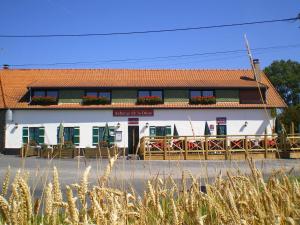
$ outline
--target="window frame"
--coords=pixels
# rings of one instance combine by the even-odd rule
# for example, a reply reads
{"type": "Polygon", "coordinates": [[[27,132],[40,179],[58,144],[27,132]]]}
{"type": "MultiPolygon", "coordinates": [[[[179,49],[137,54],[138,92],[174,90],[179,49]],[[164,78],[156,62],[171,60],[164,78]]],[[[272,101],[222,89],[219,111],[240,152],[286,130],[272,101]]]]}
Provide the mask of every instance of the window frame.
{"type": "Polygon", "coordinates": [[[165,126],[150,126],[149,129],[149,136],[152,137],[159,136],[157,137],[163,137],[172,136],[172,127],[171,125],[167,125],[165,126]],[[158,136],[157,134],[157,128],[161,129],[162,128],[163,128],[165,135],[162,135],[158,136]],[[151,130],[155,129],[153,130],[155,130],[155,135],[153,135],[151,134],[151,130]],[[168,131],[169,129],[170,133],[168,135],[168,131]]]}
{"type": "Polygon", "coordinates": [[[148,91],[149,93],[148,97],[149,96],[158,96],[156,95],[152,95],[152,92],[155,91],[161,91],[161,97],[163,104],[164,102],[164,90],[162,89],[138,89],[137,92],[137,98],[139,98],[142,96],[139,96],[139,92],[144,91],[148,91]]]}
{"type": "Polygon", "coordinates": [[[213,97],[216,97],[216,93],[215,89],[189,89],[189,99],[193,98],[192,97],[191,92],[194,91],[200,91],[201,97],[209,97],[207,96],[203,96],[203,91],[212,91],[213,93],[213,97]]]}
{"type": "Polygon", "coordinates": [[[32,89],[31,92],[31,98],[34,97],[52,97],[54,96],[50,96],[46,93],[48,93],[48,91],[55,91],[57,94],[56,100],[57,99],[59,98],[59,90],[57,89],[32,89]],[[33,94],[37,91],[39,91],[44,93],[44,94],[43,96],[39,95],[37,95],[33,94]]]}
{"type": "MultiPolygon", "coordinates": [[[[103,138],[104,137],[100,138],[100,129],[103,129],[102,133],[104,132],[105,128],[105,126],[93,126],[92,129],[92,146],[96,147],[100,142],[103,141],[103,138]],[[97,130],[98,134],[99,135],[94,135],[94,130],[97,130]],[[94,142],[94,138],[97,137],[98,141],[97,143],[94,142]],[[99,140],[101,139],[102,139],[102,140],[99,140]]],[[[108,144],[111,145],[115,144],[116,141],[115,138],[116,127],[112,126],[107,127],[109,128],[109,134],[112,130],[114,133],[114,135],[109,135],[109,139],[110,137],[111,139],[108,144]]]]}
{"type": "Polygon", "coordinates": [[[112,91],[110,90],[104,90],[106,89],[102,90],[98,90],[92,89],[91,90],[87,89],[84,91],[84,95],[85,97],[90,96],[86,94],[89,92],[96,92],[97,94],[96,98],[97,97],[98,98],[103,96],[99,96],[99,93],[104,93],[102,92],[109,93],[109,101],[111,104],[112,100],[112,91]]]}
{"type": "Polygon", "coordinates": [[[22,142],[23,144],[27,144],[31,142],[29,141],[33,140],[35,141],[37,145],[43,145],[45,142],[45,127],[41,126],[24,126],[22,129],[22,142]],[[30,131],[34,129],[35,130],[34,134],[34,138],[32,139],[31,136],[32,132],[30,131]]]}
{"type": "MultiPolygon", "coordinates": [[[[64,137],[64,142],[69,141],[71,140],[66,140],[65,136],[66,132],[65,131],[67,129],[68,129],[72,130],[72,134],[71,141],[73,145],[78,146],[80,145],[80,127],[78,126],[65,126],[67,127],[63,127],[64,131],[63,131],[64,137]],[[79,131],[78,132],[78,134],[75,134],[75,130],[79,131]],[[75,140],[78,139],[78,142],[75,140]]],[[[59,134],[60,130],[59,132],[60,127],[58,125],[57,130],[57,144],[59,144],[59,134]]]]}

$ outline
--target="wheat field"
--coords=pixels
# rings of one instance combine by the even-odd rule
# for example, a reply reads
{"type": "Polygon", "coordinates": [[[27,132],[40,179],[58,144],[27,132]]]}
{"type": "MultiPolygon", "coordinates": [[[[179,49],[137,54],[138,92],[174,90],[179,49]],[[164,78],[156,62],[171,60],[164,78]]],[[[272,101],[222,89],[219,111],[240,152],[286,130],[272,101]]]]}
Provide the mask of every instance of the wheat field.
{"type": "Polygon", "coordinates": [[[161,224],[165,225],[194,224],[204,225],[233,224],[269,225],[300,224],[300,191],[299,180],[292,178],[282,171],[276,171],[265,181],[261,171],[249,160],[249,166],[251,170],[251,175],[241,173],[233,174],[229,172],[224,175],[220,174],[216,176],[214,182],[205,184],[206,190],[202,190],[200,181],[188,172],[182,172],[182,177],[179,184],[170,176],[163,179],[157,176],[147,182],[147,187],[142,193],[138,193],[132,188],[127,191],[110,187],[108,181],[117,156],[109,158],[109,163],[104,172],[99,178],[97,184],[90,185],[89,176],[92,168],[87,166],[79,183],[66,185],[64,194],[60,183],[59,172],[54,166],[50,181],[45,186],[40,198],[36,199],[31,194],[31,188],[28,184],[29,174],[21,170],[12,178],[9,167],[2,183],[2,191],[0,197],[0,224],[13,224],[17,225],[30,224],[97,224],[118,225],[129,224],[144,225],[161,224]]]}

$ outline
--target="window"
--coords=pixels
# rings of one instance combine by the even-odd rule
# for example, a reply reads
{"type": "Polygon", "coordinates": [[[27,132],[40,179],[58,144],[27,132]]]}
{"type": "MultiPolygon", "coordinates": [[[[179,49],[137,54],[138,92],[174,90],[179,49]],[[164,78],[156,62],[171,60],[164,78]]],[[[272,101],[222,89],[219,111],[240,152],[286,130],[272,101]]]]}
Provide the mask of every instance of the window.
{"type": "Polygon", "coordinates": [[[203,90],[202,92],[202,96],[206,97],[213,96],[214,96],[214,91],[210,90],[203,90]]]}
{"type": "Polygon", "coordinates": [[[44,127],[23,127],[22,136],[22,140],[24,144],[30,143],[34,143],[38,145],[43,144],[44,144],[44,140],[45,134],[44,127]]]}
{"type": "Polygon", "coordinates": [[[201,96],[204,97],[214,96],[215,94],[214,95],[214,90],[191,90],[190,93],[190,98],[201,96]]]}
{"type": "Polygon", "coordinates": [[[98,97],[104,97],[109,99],[110,101],[111,97],[111,92],[109,91],[86,91],[85,96],[98,97]]]}
{"type": "Polygon", "coordinates": [[[58,96],[58,91],[56,90],[34,90],[33,89],[32,96],[39,97],[52,97],[57,98],[58,96]]]}
{"type": "Polygon", "coordinates": [[[196,90],[192,90],[191,92],[190,90],[190,95],[191,99],[193,97],[201,96],[201,91],[196,90]]]}
{"type": "Polygon", "coordinates": [[[150,136],[166,136],[171,135],[171,126],[151,126],[149,130],[150,132],[150,136]]]}
{"type": "MultiPolygon", "coordinates": [[[[93,136],[92,138],[93,146],[97,146],[100,142],[106,141],[105,132],[105,127],[93,127],[93,136]]],[[[115,127],[109,127],[108,138],[108,144],[111,145],[115,142],[115,127]]]]}
{"type": "Polygon", "coordinates": [[[154,96],[160,97],[162,100],[163,96],[162,90],[139,90],[138,93],[138,97],[141,97],[154,96]]]}
{"type": "MultiPolygon", "coordinates": [[[[74,144],[75,145],[79,145],[80,141],[80,128],[78,127],[64,127],[63,132],[64,139],[64,143],[69,142],[74,144]]],[[[57,132],[57,143],[60,143],[60,136],[59,138],[60,131],[60,127],[58,127],[57,132]]]]}

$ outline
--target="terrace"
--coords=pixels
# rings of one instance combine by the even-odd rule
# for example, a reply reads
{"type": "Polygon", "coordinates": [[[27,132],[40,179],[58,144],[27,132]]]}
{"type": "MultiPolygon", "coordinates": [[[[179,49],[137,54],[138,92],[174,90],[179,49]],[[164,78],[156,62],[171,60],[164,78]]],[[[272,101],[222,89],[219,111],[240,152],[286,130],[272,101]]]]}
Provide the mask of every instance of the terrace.
{"type": "Polygon", "coordinates": [[[259,159],[260,158],[300,158],[300,134],[285,135],[279,136],[275,134],[273,135],[238,135],[216,136],[166,136],[162,137],[156,136],[155,137],[151,136],[142,137],[140,141],[140,156],[145,160],[208,160],[212,159],[223,160],[223,159],[227,160],[253,158],[259,159]]]}

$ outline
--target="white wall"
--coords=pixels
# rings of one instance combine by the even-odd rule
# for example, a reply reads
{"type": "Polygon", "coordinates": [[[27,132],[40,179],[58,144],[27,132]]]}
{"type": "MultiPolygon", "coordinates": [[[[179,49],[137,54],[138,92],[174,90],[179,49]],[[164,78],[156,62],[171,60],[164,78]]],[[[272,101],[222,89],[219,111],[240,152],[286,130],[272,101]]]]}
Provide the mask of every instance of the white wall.
{"type": "MultiPolygon", "coordinates": [[[[119,121],[121,127],[117,130],[122,132],[122,141],[115,143],[120,147],[127,147],[128,139],[128,117],[113,117],[112,110],[13,110],[13,122],[6,124],[6,148],[20,148],[22,145],[22,126],[28,126],[30,127],[45,126],[45,143],[50,144],[57,144],[57,128],[62,121],[64,127],[80,126],[80,147],[92,147],[92,126],[105,126],[106,121],[109,126],[116,126],[119,121]],[[18,124],[17,128],[14,124],[18,124]]],[[[267,116],[263,109],[176,109],[170,110],[162,109],[154,110],[154,117],[139,117],[140,136],[149,135],[149,129],[144,126],[148,122],[150,126],[163,126],[172,125],[172,131],[175,123],[179,134],[180,135],[193,135],[189,118],[192,122],[192,126],[196,135],[204,135],[205,122],[207,121],[209,125],[213,124],[215,128],[212,133],[216,134],[216,117],[227,117],[227,133],[231,135],[240,135],[263,134],[266,128],[269,134],[271,131],[272,120],[270,116],[267,116]],[[244,126],[246,120],[249,126],[244,126]]]]}

